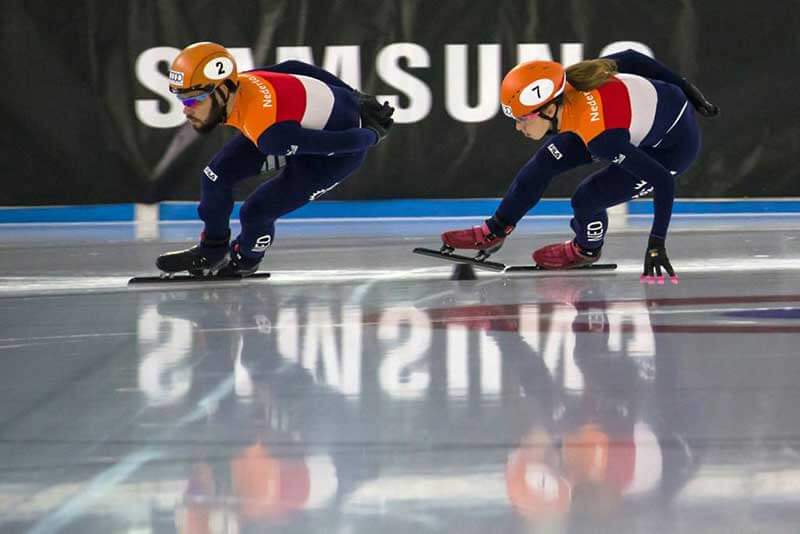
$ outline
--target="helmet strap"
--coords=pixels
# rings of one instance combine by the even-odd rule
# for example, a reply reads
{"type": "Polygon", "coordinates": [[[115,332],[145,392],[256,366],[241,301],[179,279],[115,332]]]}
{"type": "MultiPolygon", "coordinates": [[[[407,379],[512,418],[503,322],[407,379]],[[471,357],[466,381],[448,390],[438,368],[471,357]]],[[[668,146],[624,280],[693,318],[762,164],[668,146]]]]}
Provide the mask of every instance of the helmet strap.
{"type": "Polygon", "coordinates": [[[229,79],[225,79],[223,83],[216,87],[212,93],[212,109],[211,114],[215,117],[214,124],[219,124],[227,121],[227,105],[231,96],[238,89],[238,85],[229,79]],[[223,85],[228,89],[228,93],[224,95],[220,90],[223,85]]]}
{"type": "Polygon", "coordinates": [[[563,95],[559,95],[557,98],[550,102],[551,103],[556,105],[556,109],[552,116],[549,116],[540,111],[539,115],[540,117],[549,121],[550,123],[550,127],[548,130],[549,134],[558,134],[558,113],[559,109],[562,105],[563,95]]]}

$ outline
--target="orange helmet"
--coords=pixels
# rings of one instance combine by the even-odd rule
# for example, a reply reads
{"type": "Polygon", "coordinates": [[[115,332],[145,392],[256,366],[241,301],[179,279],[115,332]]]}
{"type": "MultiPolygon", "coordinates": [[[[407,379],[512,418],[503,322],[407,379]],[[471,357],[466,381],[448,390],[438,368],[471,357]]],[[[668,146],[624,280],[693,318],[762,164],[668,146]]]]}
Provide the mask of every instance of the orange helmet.
{"type": "Polygon", "coordinates": [[[501,84],[501,103],[503,111],[507,116],[517,119],[533,113],[551,103],[563,93],[566,85],[566,73],[562,65],[556,62],[548,61],[530,61],[519,64],[506,74],[501,84]]]}
{"type": "Polygon", "coordinates": [[[235,86],[238,82],[238,74],[235,60],[228,50],[219,44],[208,42],[199,42],[190,45],[183,49],[171,64],[169,76],[171,92],[178,93],[201,89],[209,89],[217,87],[227,80],[231,80],[235,86]]]}
{"type": "Polygon", "coordinates": [[[523,449],[518,449],[509,455],[505,473],[507,495],[514,509],[522,516],[532,519],[540,519],[550,517],[559,516],[569,511],[572,499],[572,488],[570,482],[553,468],[544,464],[528,458],[523,449]]]}

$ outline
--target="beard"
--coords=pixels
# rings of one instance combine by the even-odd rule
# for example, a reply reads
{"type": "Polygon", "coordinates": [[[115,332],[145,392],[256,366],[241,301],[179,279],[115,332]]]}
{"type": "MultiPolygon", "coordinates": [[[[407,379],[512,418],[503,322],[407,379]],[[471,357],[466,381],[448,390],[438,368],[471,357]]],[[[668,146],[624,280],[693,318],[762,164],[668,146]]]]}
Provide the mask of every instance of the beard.
{"type": "Polygon", "coordinates": [[[210,118],[205,121],[190,122],[191,126],[197,133],[205,135],[209,133],[214,130],[218,123],[219,122],[213,121],[210,118]]]}
{"type": "Polygon", "coordinates": [[[207,134],[214,130],[216,126],[225,121],[225,108],[218,103],[216,99],[212,95],[212,107],[210,111],[209,116],[205,121],[196,120],[196,122],[189,121],[194,130],[200,134],[207,134]]]}

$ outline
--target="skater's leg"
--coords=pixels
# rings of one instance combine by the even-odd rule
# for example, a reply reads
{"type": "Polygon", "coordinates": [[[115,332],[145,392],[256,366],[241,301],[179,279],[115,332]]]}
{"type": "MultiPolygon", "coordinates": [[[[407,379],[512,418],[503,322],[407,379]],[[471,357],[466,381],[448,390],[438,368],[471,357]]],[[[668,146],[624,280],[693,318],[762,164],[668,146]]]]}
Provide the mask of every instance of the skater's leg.
{"type": "Polygon", "coordinates": [[[249,140],[240,134],[234,137],[214,157],[204,171],[201,184],[201,201],[198,208],[198,214],[205,224],[200,243],[190,249],[162,254],[156,261],[157,268],[169,273],[187,271],[195,275],[206,275],[215,273],[227,263],[228,259],[230,231],[229,220],[233,205],[233,186],[241,180],[259,173],[266,158],[249,140]]]}
{"type": "Polygon", "coordinates": [[[346,156],[325,158],[293,156],[279,175],[258,187],[243,204],[240,213],[242,231],[236,241],[242,256],[259,259],[274,240],[275,220],[322,196],[333,188],[361,165],[367,153],[363,152],[346,156]]]}
{"type": "Polygon", "coordinates": [[[204,235],[206,239],[227,241],[230,235],[229,222],[233,206],[233,188],[235,184],[244,179],[258,174],[261,170],[266,157],[254,144],[241,134],[236,134],[214,157],[204,171],[202,179],[201,196],[198,212],[200,219],[204,221],[204,235]]]}
{"type": "Polygon", "coordinates": [[[590,175],[578,186],[571,200],[574,216],[570,224],[576,235],[575,241],[583,251],[599,251],[603,244],[608,225],[607,208],[620,204],[652,191],[651,187],[649,188],[639,180],[616,165],[611,165],[606,168],[590,175]]]}
{"type": "Polygon", "coordinates": [[[536,264],[547,269],[570,269],[595,262],[599,259],[608,223],[607,208],[629,200],[635,194],[636,182],[634,177],[617,166],[611,165],[587,177],[578,187],[572,198],[574,216],[570,223],[576,235],[573,240],[549,245],[537,249],[532,255],[536,264]]]}
{"type": "MultiPolygon", "coordinates": [[[[646,180],[635,177],[613,164],[587,177],[579,186],[572,198],[572,205],[575,215],[570,224],[576,235],[576,241],[583,250],[598,250],[602,246],[608,222],[606,209],[613,206],[650,194],[654,189],[646,180]]],[[[692,110],[689,108],[676,126],[657,148],[649,147],[642,149],[660,163],[676,177],[683,173],[696,158],[700,147],[700,136],[692,110]]]]}

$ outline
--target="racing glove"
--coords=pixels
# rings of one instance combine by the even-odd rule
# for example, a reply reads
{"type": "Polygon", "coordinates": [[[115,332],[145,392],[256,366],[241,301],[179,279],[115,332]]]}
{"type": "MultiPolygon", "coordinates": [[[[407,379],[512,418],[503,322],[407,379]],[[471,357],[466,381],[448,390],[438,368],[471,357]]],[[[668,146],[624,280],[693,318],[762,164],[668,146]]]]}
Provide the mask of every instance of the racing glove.
{"type": "Polygon", "coordinates": [[[640,281],[643,283],[653,284],[657,282],[660,285],[665,283],[662,268],[666,271],[670,278],[671,283],[678,284],[679,280],[668,258],[665,246],[665,240],[654,236],[650,236],[644,260],[644,266],[640,281]]]}

